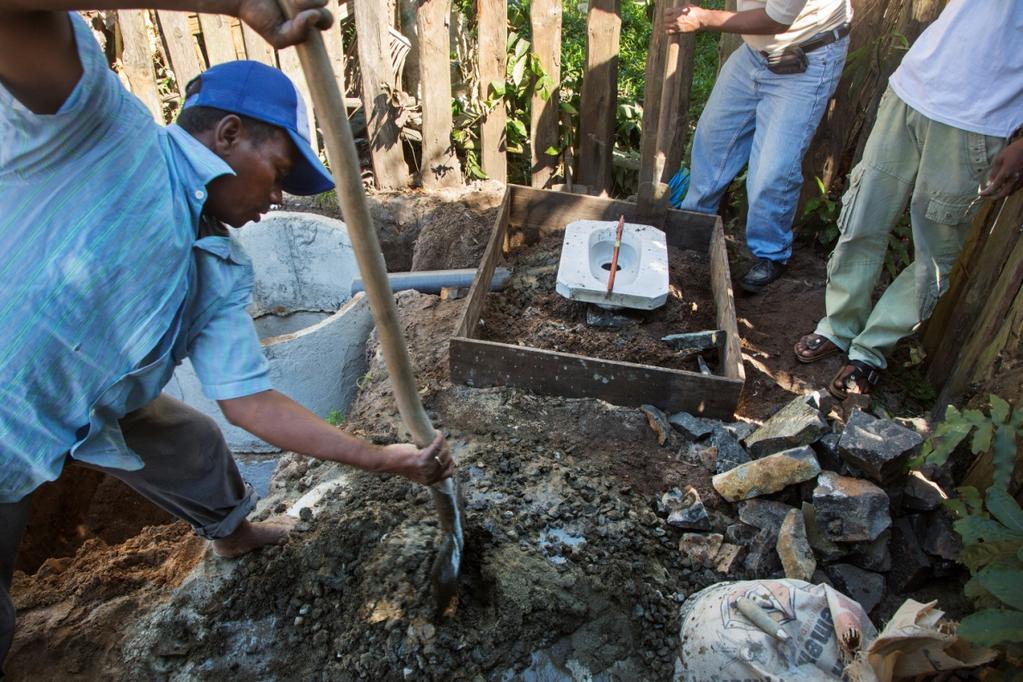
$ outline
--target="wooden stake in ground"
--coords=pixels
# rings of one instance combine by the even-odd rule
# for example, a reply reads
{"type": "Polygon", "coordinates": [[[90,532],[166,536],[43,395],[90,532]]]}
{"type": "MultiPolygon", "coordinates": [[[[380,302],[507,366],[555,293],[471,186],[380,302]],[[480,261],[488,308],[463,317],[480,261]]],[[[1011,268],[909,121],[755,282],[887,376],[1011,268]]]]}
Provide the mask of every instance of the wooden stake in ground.
{"type": "MultiPolygon", "coordinates": [[[[397,313],[376,231],[373,226],[359,172],[359,160],[342,97],[321,35],[314,29],[307,41],[296,46],[322,130],[339,203],[347,226],[375,323],[399,411],[406,427],[419,447],[425,447],[433,441],[435,433],[420,400],[410,360],[398,322],[397,313]]],[[[438,514],[442,533],[440,548],[433,565],[432,578],[438,611],[444,611],[455,595],[463,548],[462,509],[456,482],[453,477],[430,487],[438,514]]],[[[290,19],[296,14],[290,0],[278,0],[284,12],[290,19]]]]}

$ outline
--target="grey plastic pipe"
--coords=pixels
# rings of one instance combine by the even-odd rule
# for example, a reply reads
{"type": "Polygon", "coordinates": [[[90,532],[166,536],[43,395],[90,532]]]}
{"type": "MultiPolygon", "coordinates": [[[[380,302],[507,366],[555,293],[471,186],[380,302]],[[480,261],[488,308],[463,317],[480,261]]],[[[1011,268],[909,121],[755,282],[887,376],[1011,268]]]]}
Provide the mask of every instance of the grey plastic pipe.
{"type": "MultiPolygon", "coordinates": [[[[437,294],[444,288],[462,288],[470,286],[475,278],[477,270],[470,268],[424,271],[416,271],[388,273],[388,278],[392,292],[413,289],[422,293],[437,294]]],[[[512,272],[507,268],[500,267],[495,269],[490,285],[491,292],[505,288],[512,272]]],[[[353,295],[364,290],[364,286],[361,277],[357,277],[352,281],[351,294],[353,295]]]]}

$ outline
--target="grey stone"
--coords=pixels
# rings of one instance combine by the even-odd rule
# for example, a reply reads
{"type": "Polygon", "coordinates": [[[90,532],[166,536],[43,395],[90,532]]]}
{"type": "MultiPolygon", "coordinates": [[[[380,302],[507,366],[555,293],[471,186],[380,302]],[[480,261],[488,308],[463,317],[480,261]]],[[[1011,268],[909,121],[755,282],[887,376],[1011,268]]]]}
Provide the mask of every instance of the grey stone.
{"type": "Polygon", "coordinates": [[[959,562],[962,549],[962,538],[954,529],[951,518],[943,509],[937,509],[924,515],[925,531],[922,535],[923,539],[921,546],[925,553],[950,561],[959,562]]]}
{"type": "Polygon", "coordinates": [[[741,421],[727,423],[722,425],[723,429],[739,441],[743,441],[751,435],[758,427],[757,425],[749,422],[741,421]]]}
{"type": "Polygon", "coordinates": [[[686,412],[680,412],[669,415],[668,422],[690,440],[697,440],[712,433],[719,423],[713,420],[703,418],[694,416],[686,412]]]}
{"type": "Polygon", "coordinates": [[[838,443],[841,435],[837,433],[826,433],[812,445],[815,451],[822,469],[839,472],[843,464],[838,448],[838,443]]]}
{"type": "Polygon", "coordinates": [[[715,427],[708,443],[716,449],[715,473],[723,473],[743,464],[751,461],[750,456],[735,437],[722,427],[715,427]]]}
{"type": "Polygon", "coordinates": [[[723,536],[715,533],[708,534],[692,533],[685,533],[679,541],[679,550],[691,565],[709,568],[714,567],[714,562],[723,543],[723,536]]]}
{"type": "Polygon", "coordinates": [[[818,484],[813,493],[813,505],[815,509],[817,525],[828,539],[834,542],[874,541],[886,528],[891,526],[888,495],[877,486],[865,480],[840,476],[832,472],[822,472],[818,477],[818,484]]]}
{"type": "Polygon", "coordinates": [[[708,350],[721,348],[726,341],[725,331],[719,330],[710,330],[697,332],[674,334],[665,336],[660,339],[674,350],[679,352],[680,356],[684,358],[708,350]]]}
{"type": "Polygon", "coordinates": [[[741,502],[737,505],[740,522],[761,530],[768,530],[776,539],[786,515],[795,507],[773,500],[756,498],[741,502]]]}
{"type": "Polygon", "coordinates": [[[860,470],[869,478],[881,484],[890,482],[900,477],[905,470],[908,459],[919,449],[924,439],[917,433],[891,421],[876,418],[859,410],[854,410],[846,425],[839,442],[839,451],[845,461],[860,470]]]}
{"type": "Polygon", "coordinates": [[[742,560],[745,555],[745,548],[740,546],[728,543],[722,543],[715,560],[715,571],[726,576],[732,577],[736,576],[742,567],[742,560]]]}
{"type": "Polygon", "coordinates": [[[815,509],[811,503],[803,502],[802,509],[807,536],[810,545],[825,562],[834,562],[845,556],[849,552],[846,548],[835,543],[828,539],[820,529],[817,523],[815,509]]]}
{"type": "Polygon", "coordinates": [[[776,549],[782,564],[784,572],[786,578],[808,581],[812,578],[817,566],[815,557],[808,541],[802,511],[792,508],[783,521],[776,545],[776,549]]]}
{"type": "Polygon", "coordinates": [[[927,511],[937,509],[948,497],[938,484],[927,478],[921,471],[912,470],[907,477],[903,491],[903,508],[918,511],[927,511]]]}
{"type": "Polygon", "coordinates": [[[691,486],[687,489],[681,505],[670,512],[666,522],[670,525],[679,528],[693,530],[711,530],[710,518],[697,490],[691,486]]]}
{"type": "Polygon", "coordinates": [[[601,328],[621,328],[630,327],[638,324],[639,318],[623,314],[617,311],[605,309],[595,305],[588,305],[586,313],[586,325],[601,328]]]}
{"type": "Polygon", "coordinates": [[[656,505],[658,514],[666,515],[685,506],[686,498],[686,494],[678,488],[673,488],[661,494],[657,501],[656,505]]]}
{"type": "Polygon", "coordinates": [[[831,580],[834,587],[846,595],[859,603],[868,614],[879,604],[884,595],[885,589],[885,578],[880,574],[864,570],[850,564],[835,564],[825,568],[825,573],[831,580]]]}
{"type": "Polygon", "coordinates": [[[744,546],[749,545],[761,530],[757,528],[743,523],[735,523],[728,526],[725,531],[724,536],[728,543],[744,546]]]}
{"type": "Polygon", "coordinates": [[[821,472],[811,447],[804,446],[773,454],[738,466],[730,470],[712,477],[712,484],[717,492],[728,501],[735,501],[756,497],[780,491],[786,487],[812,478],[821,472]]]}
{"type": "Polygon", "coordinates": [[[747,545],[747,555],[743,565],[752,577],[759,578],[770,576],[780,569],[780,561],[776,549],[777,536],[766,530],[761,530],[747,545]]]}
{"type": "Polygon", "coordinates": [[[875,540],[869,542],[855,543],[849,546],[849,552],[848,561],[864,569],[880,572],[888,572],[892,567],[892,560],[890,548],[891,529],[883,531],[875,540]]]}
{"type": "Polygon", "coordinates": [[[812,398],[800,396],[790,402],[766,421],[762,426],[746,439],[746,446],[752,456],[757,458],[788,449],[811,444],[828,431],[828,425],[815,405],[811,404],[812,398]]]}
{"type": "Polygon", "coordinates": [[[901,593],[913,590],[923,585],[930,576],[931,572],[931,564],[929,558],[923,550],[913,524],[914,519],[909,515],[895,520],[892,531],[892,569],[889,573],[889,588],[895,591],[901,593]]]}
{"type": "Polygon", "coordinates": [[[707,363],[701,355],[696,356],[700,373],[704,375],[712,375],[713,372],[707,363]]]}
{"type": "Polygon", "coordinates": [[[664,446],[668,441],[672,430],[667,417],[661,410],[652,405],[642,405],[640,409],[644,414],[651,429],[655,432],[659,445],[664,446]]]}

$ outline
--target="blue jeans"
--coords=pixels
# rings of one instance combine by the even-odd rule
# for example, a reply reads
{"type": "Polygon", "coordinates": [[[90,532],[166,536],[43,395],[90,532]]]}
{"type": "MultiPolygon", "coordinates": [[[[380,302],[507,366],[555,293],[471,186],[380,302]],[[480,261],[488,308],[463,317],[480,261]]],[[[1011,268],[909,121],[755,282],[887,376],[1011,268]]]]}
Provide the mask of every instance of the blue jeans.
{"type": "Polygon", "coordinates": [[[806,54],[809,64],[805,73],[779,75],[769,71],[764,57],[744,43],[734,51],[722,69],[698,124],[692,150],[690,187],[681,209],[716,215],[724,191],[747,162],[749,166],[747,177],[748,213],[746,231],[747,246],[755,257],[784,262],[791,256],[792,236],[791,229],[803,181],[801,162],[841,76],[848,45],[847,37],[806,54]]]}

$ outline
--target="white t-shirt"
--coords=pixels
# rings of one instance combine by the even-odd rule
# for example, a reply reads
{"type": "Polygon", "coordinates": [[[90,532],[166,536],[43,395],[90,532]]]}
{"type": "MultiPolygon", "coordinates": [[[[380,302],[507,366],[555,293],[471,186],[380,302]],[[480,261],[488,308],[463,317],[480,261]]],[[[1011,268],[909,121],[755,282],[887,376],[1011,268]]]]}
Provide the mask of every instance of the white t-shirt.
{"type": "Polygon", "coordinates": [[[889,81],[896,94],[911,107],[933,120],[968,131],[999,137],[1007,137],[1023,124],[1023,0],[951,0],[939,17],[917,39],[889,81]]]}
{"type": "Polygon", "coordinates": [[[790,25],[789,30],[782,34],[768,35],[742,35],[743,39],[755,50],[771,53],[779,51],[789,45],[804,42],[818,33],[836,28],[842,24],[851,21],[853,14],[850,0],[737,0],[737,11],[765,9],[767,15],[777,22],[790,25]]]}

